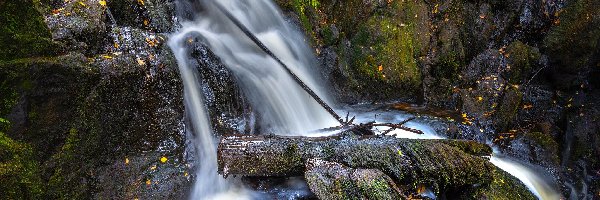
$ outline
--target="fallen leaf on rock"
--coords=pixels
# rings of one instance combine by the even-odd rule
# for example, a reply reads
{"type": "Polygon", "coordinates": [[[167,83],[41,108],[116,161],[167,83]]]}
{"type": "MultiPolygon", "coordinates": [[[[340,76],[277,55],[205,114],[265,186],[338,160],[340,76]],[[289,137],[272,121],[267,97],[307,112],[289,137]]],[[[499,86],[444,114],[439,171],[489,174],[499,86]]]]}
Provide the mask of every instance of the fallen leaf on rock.
{"type": "Polygon", "coordinates": [[[138,65],[142,66],[146,64],[145,61],[139,58],[136,58],[136,60],[138,64],[138,65]]]}

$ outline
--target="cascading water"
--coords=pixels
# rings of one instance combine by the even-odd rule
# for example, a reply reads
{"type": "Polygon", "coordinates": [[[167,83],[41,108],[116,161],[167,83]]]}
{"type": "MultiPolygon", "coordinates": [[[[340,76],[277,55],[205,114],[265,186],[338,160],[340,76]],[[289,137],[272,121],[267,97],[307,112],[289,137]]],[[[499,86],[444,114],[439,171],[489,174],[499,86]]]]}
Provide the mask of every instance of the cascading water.
{"type": "Polygon", "coordinates": [[[239,85],[259,117],[260,126],[263,132],[291,135],[296,134],[305,134],[313,130],[337,125],[337,121],[330,115],[295,82],[292,78],[276,61],[261,50],[233,23],[216,6],[217,2],[247,28],[268,48],[320,97],[327,101],[326,95],[312,77],[309,67],[317,65],[313,54],[307,46],[302,34],[285,22],[276,6],[270,0],[241,1],[228,0],[198,1],[194,3],[203,7],[202,13],[198,13],[194,21],[183,22],[179,32],[171,36],[169,44],[176,57],[184,85],[186,111],[195,134],[194,142],[197,146],[200,162],[196,175],[196,180],[191,199],[222,199],[227,198],[242,199],[249,198],[247,193],[224,179],[217,172],[216,144],[212,134],[210,122],[205,107],[196,69],[189,65],[187,51],[184,45],[189,34],[199,34],[203,41],[221,60],[235,76],[239,85]]]}
{"type": "Polygon", "coordinates": [[[505,171],[517,178],[537,197],[542,200],[556,200],[561,199],[561,195],[551,186],[544,176],[528,167],[516,161],[510,159],[501,155],[494,149],[494,153],[490,159],[490,162],[505,171]]]}
{"type": "Polygon", "coordinates": [[[288,135],[306,133],[313,130],[337,125],[337,121],[332,117],[293,80],[282,67],[271,57],[265,53],[217,8],[215,4],[219,4],[247,28],[279,58],[304,82],[320,96],[327,101],[325,94],[310,74],[310,68],[317,63],[312,51],[306,46],[306,42],[301,34],[284,20],[278,9],[272,2],[267,0],[245,1],[226,0],[213,2],[203,1],[204,11],[192,22],[185,22],[177,35],[184,35],[190,33],[199,33],[206,44],[234,74],[244,94],[259,115],[261,131],[288,135]]]}

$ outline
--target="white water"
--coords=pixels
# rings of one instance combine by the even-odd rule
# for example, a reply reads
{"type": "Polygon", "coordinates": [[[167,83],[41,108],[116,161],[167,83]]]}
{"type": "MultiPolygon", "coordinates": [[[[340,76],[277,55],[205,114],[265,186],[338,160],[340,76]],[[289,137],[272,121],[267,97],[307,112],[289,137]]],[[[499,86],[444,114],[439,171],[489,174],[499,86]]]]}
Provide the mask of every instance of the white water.
{"type": "MultiPolygon", "coordinates": [[[[249,39],[222,13],[211,3],[201,2],[207,9],[192,22],[185,22],[177,35],[184,35],[190,33],[199,33],[209,47],[224,63],[234,74],[238,83],[258,115],[263,134],[269,132],[282,135],[298,135],[326,127],[338,125],[336,120],[332,117],[296,83],[276,61],[261,50],[249,39]]],[[[247,28],[278,57],[302,80],[322,98],[327,102],[328,98],[311,75],[310,67],[315,66],[317,62],[312,51],[306,46],[306,42],[302,35],[296,29],[285,22],[278,9],[270,0],[237,1],[233,0],[220,0],[212,3],[218,3],[224,7],[247,28]]]]}
{"type": "Polygon", "coordinates": [[[545,200],[557,200],[561,199],[561,195],[555,190],[556,189],[547,182],[549,182],[548,178],[544,178],[543,179],[544,175],[523,164],[520,163],[509,158],[504,157],[500,155],[495,152],[490,159],[490,162],[505,171],[512,175],[521,181],[538,199],[545,200]]]}
{"type": "MultiPolygon", "coordinates": [[[[494,148],[494,153],[491,157],[490,162],[499,168],[507,172],[521,181],[538,199],[545,200],[558,200],[562,197],[550,183],[554,181],[546,177],[543,172],[534,170],[530,167],[502,155],[494,148]]],[[[355,106],[355,107],[347,109],[350,114],[356,116],[355,122],[360,123],[374,122],[379,123],[398,123],[414,116],[401,111],[393,110],[373,109],[368,106],[355,106]]],[[[425,133],[421,135],[402,130],[395,130],[390,132],[389,134],[396,134],[396,137],[400,138],[421,139],[445,139],[445,137],[437,134],[434,129],[425,123],[413,122],[407,122],[405,126],[421,130],[425,133]]],[[[381,132],[386,130],[374,130],[377,132],[381,132]]]]}
{"type": "Polygon", "coordinates": [[[186,111],[195,134],[194,143],[197,147],[200,164],[196,173],[195,183],[190,199],[251,199],[251,193],[217,174],[217,166],[216,143],[212,133],[211,126],[204,104],[197,72],[194,66],[189,66],[187,54],[184,43],[193,38],[187,38],[190,33],[200,34],[205,43],[235,75],[237,81],[259,118],[262,131],[290,135],[307,133],[313,130],[337,125],[337,121],[332,117],[293,80],[275,60],[264,53],[235,26],[213,3],[221,4],[273,52],[302,80],[326,102],[328,98],[311,75],[309,67],[316,65],[316,60],[311,50],[307,47],[303,36],[284,21],[277,7],[269,0],[238,1],[231,0],[197,1],[204,9],[203,13],[197,13],[196,20],[182,23],[182,29],[170,37],[169,44],[176,57],[184,85],[184,95],[186,111]]]}

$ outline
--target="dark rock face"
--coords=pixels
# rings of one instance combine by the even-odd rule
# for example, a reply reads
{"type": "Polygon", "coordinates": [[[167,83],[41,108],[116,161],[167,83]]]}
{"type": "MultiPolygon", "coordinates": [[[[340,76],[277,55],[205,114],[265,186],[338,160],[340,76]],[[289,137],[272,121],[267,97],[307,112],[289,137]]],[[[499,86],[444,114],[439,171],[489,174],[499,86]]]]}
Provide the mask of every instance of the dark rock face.
{"type": "Polygon", "coordinates": [[[16,176],[30,179],[36,183],[22,193],[29,195],[24,198],[71,198],[75,199],[98,198],[120,199],[125,198],[156,198],[179,199],[184,198],[191,183],[191,170],[184,155],[185,145],[183,90],[174,58],[165,43],[167,37],[164,33],[173,30],[172,16],[175,5],[169,1],[134,1],[130,2],[120,1],[85,1],[18,1],[0,3],[4,9],[19,5],[29,10],[25,12],[14,10],[3,12],[3,20],[17,24],[27,24],[31,30],[40,23],[48,35],[20,35],[21,29],[1,33],[10,35],[9,40],[27,36],[40,41],[51,41],[56,50],[18,54],[25,59],[13,60],[16,56],[2,54],[0,69],[2,100],[1,115],[3,131],[10,137],[31,146],[32,152],[17,155],[28,156],[22,160],[40,163],[38,179],[31,179],[28,171],[16,176]],[[26,13],[40,17],[21,17],[26,13]],[[39,191],[38,184],[45,189],[39,191]],[[131,22],[124,19],[136,19],[131,22]],[[118,15],[111,14],[116,10],[118,15]]]}

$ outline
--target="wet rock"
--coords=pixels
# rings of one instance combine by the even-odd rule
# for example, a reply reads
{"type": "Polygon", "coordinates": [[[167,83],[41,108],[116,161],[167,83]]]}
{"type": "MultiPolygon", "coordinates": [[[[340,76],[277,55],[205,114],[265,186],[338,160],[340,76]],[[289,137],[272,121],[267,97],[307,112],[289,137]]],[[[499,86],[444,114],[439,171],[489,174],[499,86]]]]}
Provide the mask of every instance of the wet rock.
{"type": "Polygon", "coordinates": [[[168,33],[173,31],[175,26],[175,2],[172,0],[121,0],[117,1],[107,1],[107,5],[110,10],[111,23],[118,26],[122,26],[148,30],[159,33],[168,33]]]}
{"type": "Polygon", "coordinates": [[[100,190],[93,195],[95,199],[109,198],[126,199],[150,199],[154,198],[165,199],[185,199],[189,191],[190,187],[188,187],[192,182],[191,176],[192,172],[177,158],[171,158],[163,157],[169,159],[165,162],[160,161],[163,155],[156,153],[144,154],[139,156],[125,157],[121,159],[113,161],[112,164],[101,167],[97,169],[97,186],[100,190]]]}
{"type": "Polygon", "coordinates": [[[46,19],[46,24],[52,34],[52,39],[63,43],[66,51],[80,51],[89,55],[97,53],[99,48],[103,46],[107,31],[105,22],[106,18],[105,13],[106,7],[102,5],[97,0],[82,0],[80,1],[62,1],[53,5],[48,9],[44,10],[44,15],[46,19]]]}
{"type": "Polygon", "coordinates": [[[199,72],[206,105],[216,134],[235,133],[233,132],[246,133],[254,133],[258,128],[252,118],[255,116],[252,110],[237,84],[235,78],[232,73],[210,49],[204,44],[200,38],[189,35],[192,42],[186,41],[188,47],[189,61],[192,65],[196,66],[199,72]]]}
{"type": "Polygon", "coordinates": [[[379,170],[375,169],[356,169],[350,168],[338,163],[325,161],[318,159],[307,160],[306,167],[305,177],[311,189],[319,199],[400,199],[404,195],[396,185],[392,179],[379,170]]]}

